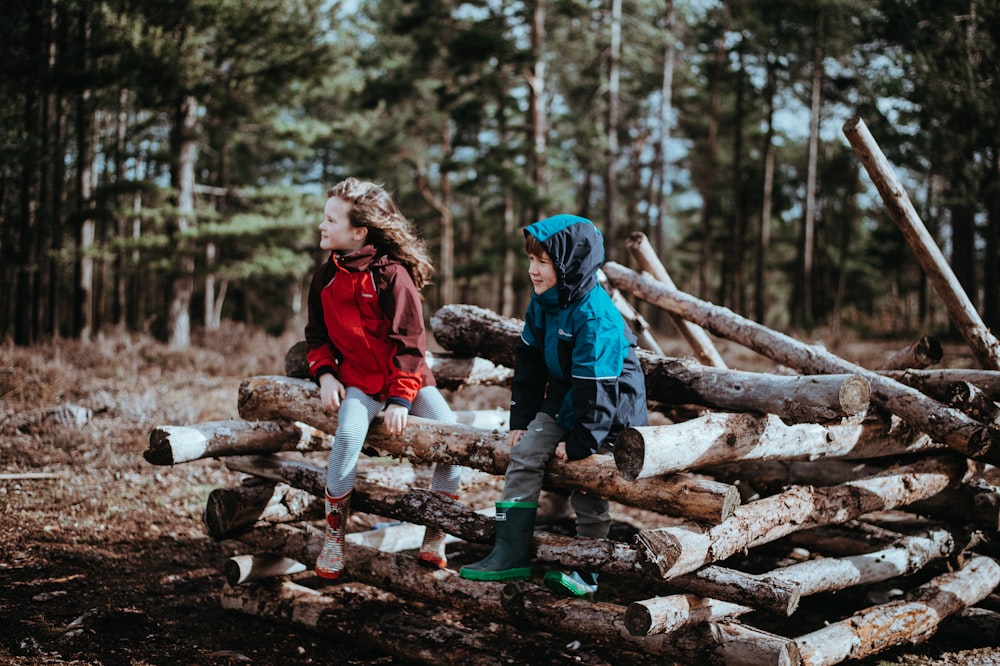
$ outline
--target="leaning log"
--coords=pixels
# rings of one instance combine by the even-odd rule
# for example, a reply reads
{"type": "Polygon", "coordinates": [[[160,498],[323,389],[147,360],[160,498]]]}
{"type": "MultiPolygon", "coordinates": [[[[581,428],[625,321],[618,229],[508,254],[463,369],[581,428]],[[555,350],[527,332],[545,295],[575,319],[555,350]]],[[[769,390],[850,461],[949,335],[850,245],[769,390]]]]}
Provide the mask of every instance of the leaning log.
{"type": "Polygon", "coordinates": [[[958,571],[941,575],[912,591],[903,600],[872,607],[795,639],[801,653],[802,663],[807,666],[821,666],[837,664],[848,659],[859,659],[872,655],[899,644],[924,642],[934,634],[945,619],[960,612],[982,600],[1000,583],[1000,564],[988,557],[978,556],[972,558],[958,571]]]}
{"type": "Polygon", "coordinates": [[[615,440],[614,457],[619,472],[629,480],[649,478],[665,474],[698,469],[712,465],[742,461],[850,459],[896,456],[939,448],[924,433],[916,433],[904,428],[891,429],[889,424],[882,422],[832,425],[806,424],[787,425],[775,415],[761,416],[743,413],[710,413],[701,417],[675,424],[626,428],[615,440]]]}
{"type": "Polygon", "coordinates": [[[890,214],[910,246],[929,280],[943,301],[954,323],[983,368],[1000,370],[1000,342],[985,324],[930,233],[925,227],[893,169],[861,117],[855,116],[843,123],[843,132],[877,188],[890,214]]]}
{"type": "MultiPolygon", "coordinates": [[[[728,367],[709,336],[702,328],[675,315],[670,314],[670,318],[675,327],[688,344],[699,362],[705,365],[723,369],[728,367]]],[[[669,288],[676,288],[672,279],[659,259],[645,234],[637,231],[632,233],[626,241],[626,247],[642,269],[669,288]]]]}
{"type": "Polygon", "coordinates": [[[891,354],[882,364],[879,370],[893,370],[922,369],[939,362],[943,356],[943,348],[938,340],[930,336],[922,336],[919,340],[891,354]]]}
{"type": "Polygon", "coordinates": [[[156,465],[170,465],[207,458],[255,453],[260,454],[291,450],[304,451],[330,449],[333,439],[331,435],[303,423],[267,420],[251,422],[235,420],[205,422],[186,426],[164,425],[154,427],[149,434],[149,448],[142,454],[147,461],[156,465]]]}
{"type": "Polygon", "coordinates": [[[726,308],[703,301],[683,292],[668,290],[647,276],[643,276],[619,264],[610,262],[603,267],[613,285],[640,298],[697,323],[719,336],[728,338],[801,372],[810,374],[845,373],[859,374],[871,382],[873,400],[889,412],[896,414],[916,428],[966,456],[981,458],[995,441],[1000,441],[1000,430],[990,428],[912,388],[845,360],[820,347],[805,344],[739,315],[726,308]]]}
{"type": "MultiPolygon", "coordinates": [[[[800,377],[739,371],[702,365],[691,359],[658,356],[639,349],[638,357],[646,377],[647,397],[650,401],[671,405],[693,404],[720,410],[774,414],[789,422],[824,422],[864,413],[869,404],[871,389],[868,381],[856,375],[829,374],[800,377]]],[[[441,308],[432,319],[435,338],[455,353],[479,354],[496,363],[513,363],[514,350],[523,322],[498,315],[489,310],[469,305],[449,305],[441,308]],[[476,346],[487,336],[491,344],[476,346]]]]}
{"type": "Polygon", "coordinates": [[[968,461],[950,456],[921,459],[914,463],[893,468],[878,475],[824,488],[793,487],[779,494],[740,506],[731,518],[711,528],[690,524],[643,530],[636,535],[642,557],[651,571],[657,571],[665,579],[695,570],[707,563],[721,561],[739,552],[807,528],[845,522],[874,511],[884,511],[929,497],[960,481],[967,473],[968,461]]]}
{"type": "MultiPolygon", "coordinates": [[[[671,515],[713,522],[724,520],[740,501],[735,487],[692,476],[677,475],[630,484],[620,477],[611,456],[591,456],[584,460],[572,462],[552,460],[545,478],[546,487],[592,492],[629,505],[671,515]]],[[[390,436],[380,418],[376,419],[369,430],[367,445],[417,463],[441,462],[475,468],[491,474],[504,475],[509,459],[509,449],[504,432],[476,428],[459,424],[447,424],[411,417],[404,432],[398,437],[390,436]]],[[[325,431],[335,431],[336,416],[323,410],[316,385],[300,379],[276,376],[262,376],[245,379],[241,384],[239,394],[239,414],[246,419],[292,419],[305,422],[325,431]]]]}

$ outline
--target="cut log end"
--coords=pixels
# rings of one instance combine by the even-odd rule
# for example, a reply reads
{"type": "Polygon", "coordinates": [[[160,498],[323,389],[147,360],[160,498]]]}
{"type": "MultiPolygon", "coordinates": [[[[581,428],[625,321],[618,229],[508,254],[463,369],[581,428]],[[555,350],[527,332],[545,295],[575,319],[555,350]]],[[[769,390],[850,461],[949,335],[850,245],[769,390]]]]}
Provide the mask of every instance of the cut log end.
{"type": "Polygon", "coordinates": [[[162,466],[170,466],[174,464],[173,451],[169,441],[169,434],[160,428],[155,428],[150,432],[149,441],[149,448],[143,452],[144,459],[151,464],[162,466]]]}
{"type": "Polygon", "coordinates": [[[864,413],[869,408],[871,397],[871,382],[860,375],[851,375],[842,383],[838,396],[841,407],[848,416],[853,416],[864,413]]]}
{"type": "Polygon", "coordinates": [[[645,438],[635,428],[627,428],[616,438],[614,446],[614,456],[617,469],[624,478],[630,481],[636,480],[641,472],[645,455],[645,438]]]}
{"type": "Polygon", "coordinates": [[[633,602],[626,608],[625,617],[625,626],[629,633],[634,636],[645,636],[649,634],[653,625],[653,619],[649,608],[644,604],[640,602],[633,602]]]}

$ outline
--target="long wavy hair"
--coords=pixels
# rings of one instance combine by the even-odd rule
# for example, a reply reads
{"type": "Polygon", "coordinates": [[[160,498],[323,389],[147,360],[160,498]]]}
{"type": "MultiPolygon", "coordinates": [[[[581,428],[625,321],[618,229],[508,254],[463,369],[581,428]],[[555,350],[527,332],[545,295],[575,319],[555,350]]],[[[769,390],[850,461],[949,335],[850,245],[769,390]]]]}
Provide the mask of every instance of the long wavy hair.
{"type": "Polygon", "coordinates": [[[402,213],[389,193],[380,185],[349,177],[327,189],[327,196],[341,198],[352,205],[348,218],[352,226],[367,228],[367,242],[372,244],[380,251],[397,260],[406,267],[418,289],[429,283],[434,271],[424,243],[416,234],[411,223],[402,213]]]}

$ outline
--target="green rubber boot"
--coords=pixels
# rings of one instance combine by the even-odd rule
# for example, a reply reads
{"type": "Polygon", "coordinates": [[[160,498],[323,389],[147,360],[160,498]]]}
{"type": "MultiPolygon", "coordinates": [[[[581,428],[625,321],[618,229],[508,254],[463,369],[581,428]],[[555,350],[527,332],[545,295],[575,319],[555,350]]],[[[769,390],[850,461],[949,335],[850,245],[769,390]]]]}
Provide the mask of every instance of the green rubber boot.
{"type": "Polygon", "coordinates": [[[543,580],[546,587],[559,594],[582,598],[593,599],[598,587],[597,574],[572,571],[568,573],[556,570],[551,570],[545,573],[543,580]]]}
{"type": "Polygon", "coordinates": [[[538,506],[538,502],[497,502],[496,507],[496,534],[494,547],[491,553],[481,561],[462,567],[459,572],[461,578],[486,581],[523,580],[530,578],[533,549],[533,535],[538,506]]]}

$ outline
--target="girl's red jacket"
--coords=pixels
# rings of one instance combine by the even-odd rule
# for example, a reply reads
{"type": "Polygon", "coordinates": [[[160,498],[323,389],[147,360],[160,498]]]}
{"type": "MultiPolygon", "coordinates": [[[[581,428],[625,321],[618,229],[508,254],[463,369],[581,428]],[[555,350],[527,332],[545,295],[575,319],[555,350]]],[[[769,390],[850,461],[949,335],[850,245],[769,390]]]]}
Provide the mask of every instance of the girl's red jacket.
{"type": "Polygon", "coordinates": [[[407,269],[399,262],[379,252],[369,243],[356,252],[343,256],[334,253],[313,275],[308,298],[309,317],[305,331],[308,348],[307,358],[311,377],[317,381],[323,373],[332,373],[344,386],[353,386],[381,400],[409,407],[421,386],[435,386],[434,378],[425,361],[426,339],[421,297],[407,269]]]}

